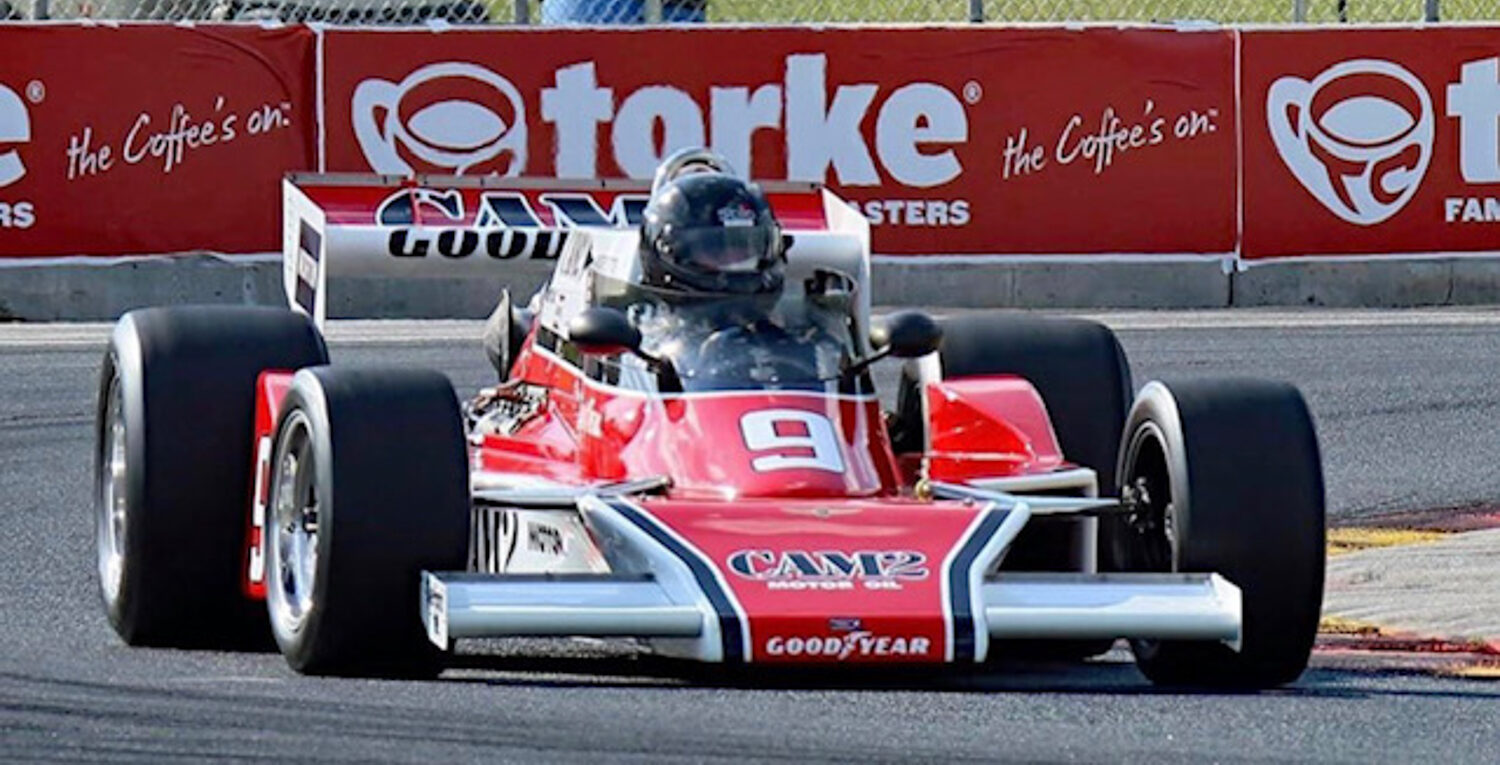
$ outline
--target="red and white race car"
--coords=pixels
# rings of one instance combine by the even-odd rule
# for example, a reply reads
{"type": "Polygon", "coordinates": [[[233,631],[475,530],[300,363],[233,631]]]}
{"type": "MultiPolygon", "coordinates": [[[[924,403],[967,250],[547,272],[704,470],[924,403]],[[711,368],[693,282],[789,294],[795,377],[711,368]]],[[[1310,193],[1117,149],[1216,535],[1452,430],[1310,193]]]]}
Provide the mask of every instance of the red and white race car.
{"type": "MultiPolygon", "coordinates": [[[[756,299],[752,320],[733,298],[651,288],[642,278],[640,216],[653,192],[639,183],[294,175],[285,183],[287,310],[232,307],[153,308],[126,313],[113,332],[99,388],[96,512],[100,585],[111,624],[130,645],[229,646],[264,640],[267,625],[292,668],[309,673],[419,675],[438,671],[455,639],[518,636],[633,637],[661,655],[723,663],[974,663],[1015,652],[1087,657],[1129,637],[1143,673],[1161,683],[1266,687],[1294,681],[1305,668],[1318,622],[1324,565],[1323,481],[1315,432],[1302,396],[1289,385],[1246,380],[1150,382],[1133,397],[1128,362],[1110,330],[1091,322],[992,312],[936,321],[916,311],[871,318],[868,222],[827,190],[808,185],[766,185],[765,195],[783,230],[784,286],[756,299]],[[461,406],[444,375],[419,369],[331,367],[321,332],[330,280],[345,274],[479,273],[517,257],[556,259],[551,279],[525,311],[502,299],[485,339],[502,381],[461,406]],[[882,413],[868,367],[883,355],[905,358],[895,412],[882,413]]],[[[653,193],[714,166],[712,158],[689,152],[664,164],[653,193]]]]}

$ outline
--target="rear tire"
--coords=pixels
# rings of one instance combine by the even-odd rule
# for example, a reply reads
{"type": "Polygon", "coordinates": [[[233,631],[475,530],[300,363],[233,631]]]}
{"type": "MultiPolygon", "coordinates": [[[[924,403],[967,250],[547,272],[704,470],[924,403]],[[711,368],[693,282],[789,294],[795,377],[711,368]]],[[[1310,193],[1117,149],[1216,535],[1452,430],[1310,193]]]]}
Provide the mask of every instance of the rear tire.
{"type": "Polygon", "coordinates": [[[290,667],[307,674],[413,677],[434,675],[442,669],[443,654],[427,640],[419,610],[420,572],[464,570],[467,563],[470,511],[467,451],[458,404],[449,380],[437,372],[401,369],[340,369],[320,367],[298,372],[289,390],[276,433],[267,528],[267,603],[276,640],[290,667]]]}
{"type": "Polygon", "coordinates": [[[256,378],[266,369],[293,369],[327,362],[327,350],[320,335],[304,316],[286,310],[245,307],[206,306],[143,309],[126,313],[117,324],[104,359],[96,413],[95,488],[96,547],[101,597],[111,625],[127,644],[211,648],[258,647],[266,643],[264,609],[241,594],[252,476],[256,378]]]}
{"type": "MultiPolygon", "coordinates": [[[[1129,363],[1113,332],[1102,324],[1081,319],[1043,317],[994,311],[943,319],[944,336],[939,354],[943,379],[981,375],[1010,374],[1026,378],[1042,396],[1065,459],[1097,472],[1100,496],[1111,496],[1118,490],[1115,478],[1116,449],[1131,399],[1132,384],[1129,363]]],[[[926,426],[917,378],[910,364],[903,369],[897,400],[897,427],[891,438],[896,452],[919,452],[924,449],[926,426]]]]}
{"type": "MultiPolygon", "coordinates": [[[[982,375],[1011,374],[1027,379],[1042,397],[1065,459],[1096,472],[1100,496],[1115,495],[1116,451],[1131,398],[1132,382],[1128,360],[1112,331],[1100,323],[1080,319],[1044,317],[1005,312],[989,312],[949,318],[942,322],[944,333],[939,356],[943,379],[982,375]]],[[[1027,525],[1008,554],[1004,566],[1007,570],[1076,570],[1078,562],[1070,553],[1078,544],[1078,524],[1044,522],[1027,525]]],[[[924,451],[927,425],[914,364],[904,366],[898,391],[896,425],[891,436],[897,453],[924,451]]],[[[1077,660],[1108,652],[1114,641],[1004,641],[996,646],[995,655],[1059,661],[1077,660]]],[[[1114,570],[1117,565],[1107,552],[1114,547],[1109,538],[1118,533],[1110,519],[1099,520],[1100,570],[1114,570]]]]}
{"type": "Polygon", "coordinates": [[[1140,507],[1128,526],[1132,534],[1124,548],[1128,570],[1218,573],[1242,589],[1242,647],[1238,653],[1217,642],[1132,641],[1139,668],[1157,684],[1260,689],[1291,683],[1304,672],[1315,637],[1321,609],[1325,556],[1324,482],[1315,428],[1301,394],[1289,384],[1232,379],[1146,385],[1132,409],[1120,453],[1119,473],[1140,507]]]}

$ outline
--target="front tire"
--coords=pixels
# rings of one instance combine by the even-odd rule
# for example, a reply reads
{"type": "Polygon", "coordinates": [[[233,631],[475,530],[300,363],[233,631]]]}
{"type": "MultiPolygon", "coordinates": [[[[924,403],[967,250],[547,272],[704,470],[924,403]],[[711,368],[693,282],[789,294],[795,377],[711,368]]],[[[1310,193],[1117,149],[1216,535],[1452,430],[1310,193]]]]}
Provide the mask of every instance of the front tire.
{"type": "Polygon", "coordinates": [[[253,433],[257,376],[265,369],[293,369],[327,362],[326,346],[316,329],[300,313],[268,308],[210,306],[143,309],[126,313],[116,325],[102,367],[96,416],[95,485],[96,556],[102,602],[112,628],[130,645],[211,648],[255,647],[265,642],[264,610],[241,593],[249,501],[252,489],[253,433]]]}
{"type": "Polygon", "coordinates": [[[1137,507],[1129,525],[1132,533],[1122,551],[1127,570],[1219,573],[1242,590],[1242,650],[1207,642],[1138,640],[1131,642],[1141,671],[1157,684],[1259,689],[1294,682],[1305,669],[1315,638],[1321,609],[1325,556],[1324,483],[1315,429],[1301,394],[1289,384],[1232,379],[1146,385],[1131,410],[1120,452],[1119,471],[1127,498],[1137,507]]]}
{"type": "Polygon", "coordinates": [[[420,572],[463,570],[467,563],[470,505],[466,446],[458,403],[447,377],[433,371],[394,369],[340,369],[321,367],[298,372],[288,393],[275,439],[267,531],[267,604],[276,641],[289,665],[302,674],[432,676],[442,669],[442,653],[428,641],[419,614],[420,572]]]}

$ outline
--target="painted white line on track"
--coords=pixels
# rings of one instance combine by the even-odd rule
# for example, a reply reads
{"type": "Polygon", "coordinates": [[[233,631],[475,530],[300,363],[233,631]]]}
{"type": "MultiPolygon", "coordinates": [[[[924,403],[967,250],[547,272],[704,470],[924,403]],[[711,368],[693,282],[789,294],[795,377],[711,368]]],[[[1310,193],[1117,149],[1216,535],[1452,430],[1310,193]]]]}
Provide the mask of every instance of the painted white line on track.
{"type": "MultiPolygon", "coordinates": [[[[325,335],[329,342],[336,345],[417,345],[433,342],[472,340],[478,345],[484,322],[477,320],[337,320],[328,322],[325,335]]],[[[0,348],[58,348],[103,347],[107,342],[113,324],[101,323],[68,323],[34,324],[0,324],[0,348]]]]}
{"type": "Polygon", "coordinates": [[[1097,320],[1119,331],[1175,329],[1292,329],[1485,326],[1500,326],[1500,309],[1486,308],[1458,309],[1343,310],[1331,311],[1305,310],[1292,311],[1228,310],[1184,311],[1096,312],[1060,313],[1097,320]]]}
{"type": "Polygon", "coordinates": [[[163,681],[169,683],[192,684],[243,683],[268,684],[278,684],[287,682],[286,678],[251,676],[232,676],[185,676],[164,678],[163,681]]]}
{"type": "MultiPolygon", "coordinates": [[[[1045,315],[1076,316],[1099,321],[1118,331],[1248,329],[1310,329],[1343,328],[1500,326],[1500,308],[1463,308],[1326,310],[1238,309],[1135,311],[1044,311],[1045,315]]],[[[334,345],[419,345],[424,343],[472,340],[477,343],[483,328],[482,320],[336,320],[328,322],[326,336],[334,345]]],[[[0,323],[0,348],[60,348],[101,347],[106,343],[112,324],[104,323],[0,323]]],[[[931,311],[940,315],[965,315],[981,309],[937,309],[931,311]]],[[[897,307],[880,307],[876,313],[884,313],[897,307]]]]}

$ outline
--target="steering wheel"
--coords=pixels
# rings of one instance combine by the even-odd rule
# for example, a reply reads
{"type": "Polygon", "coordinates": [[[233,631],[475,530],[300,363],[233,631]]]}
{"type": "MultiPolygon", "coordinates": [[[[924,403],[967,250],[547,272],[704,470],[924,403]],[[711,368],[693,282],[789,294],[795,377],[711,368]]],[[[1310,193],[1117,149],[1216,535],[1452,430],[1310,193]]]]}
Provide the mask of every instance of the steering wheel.
{"type": "Polygon", "coordinates": [[[771,385],[810,383],[819,380],[816,345],[800,341],[783,329],[768,322],[761,322],[752,328],[741,326],[730,327],[713,332],[697,349],[691,373],[685,381],[689,386],[702,389],[755,388],[771,385]]]}

